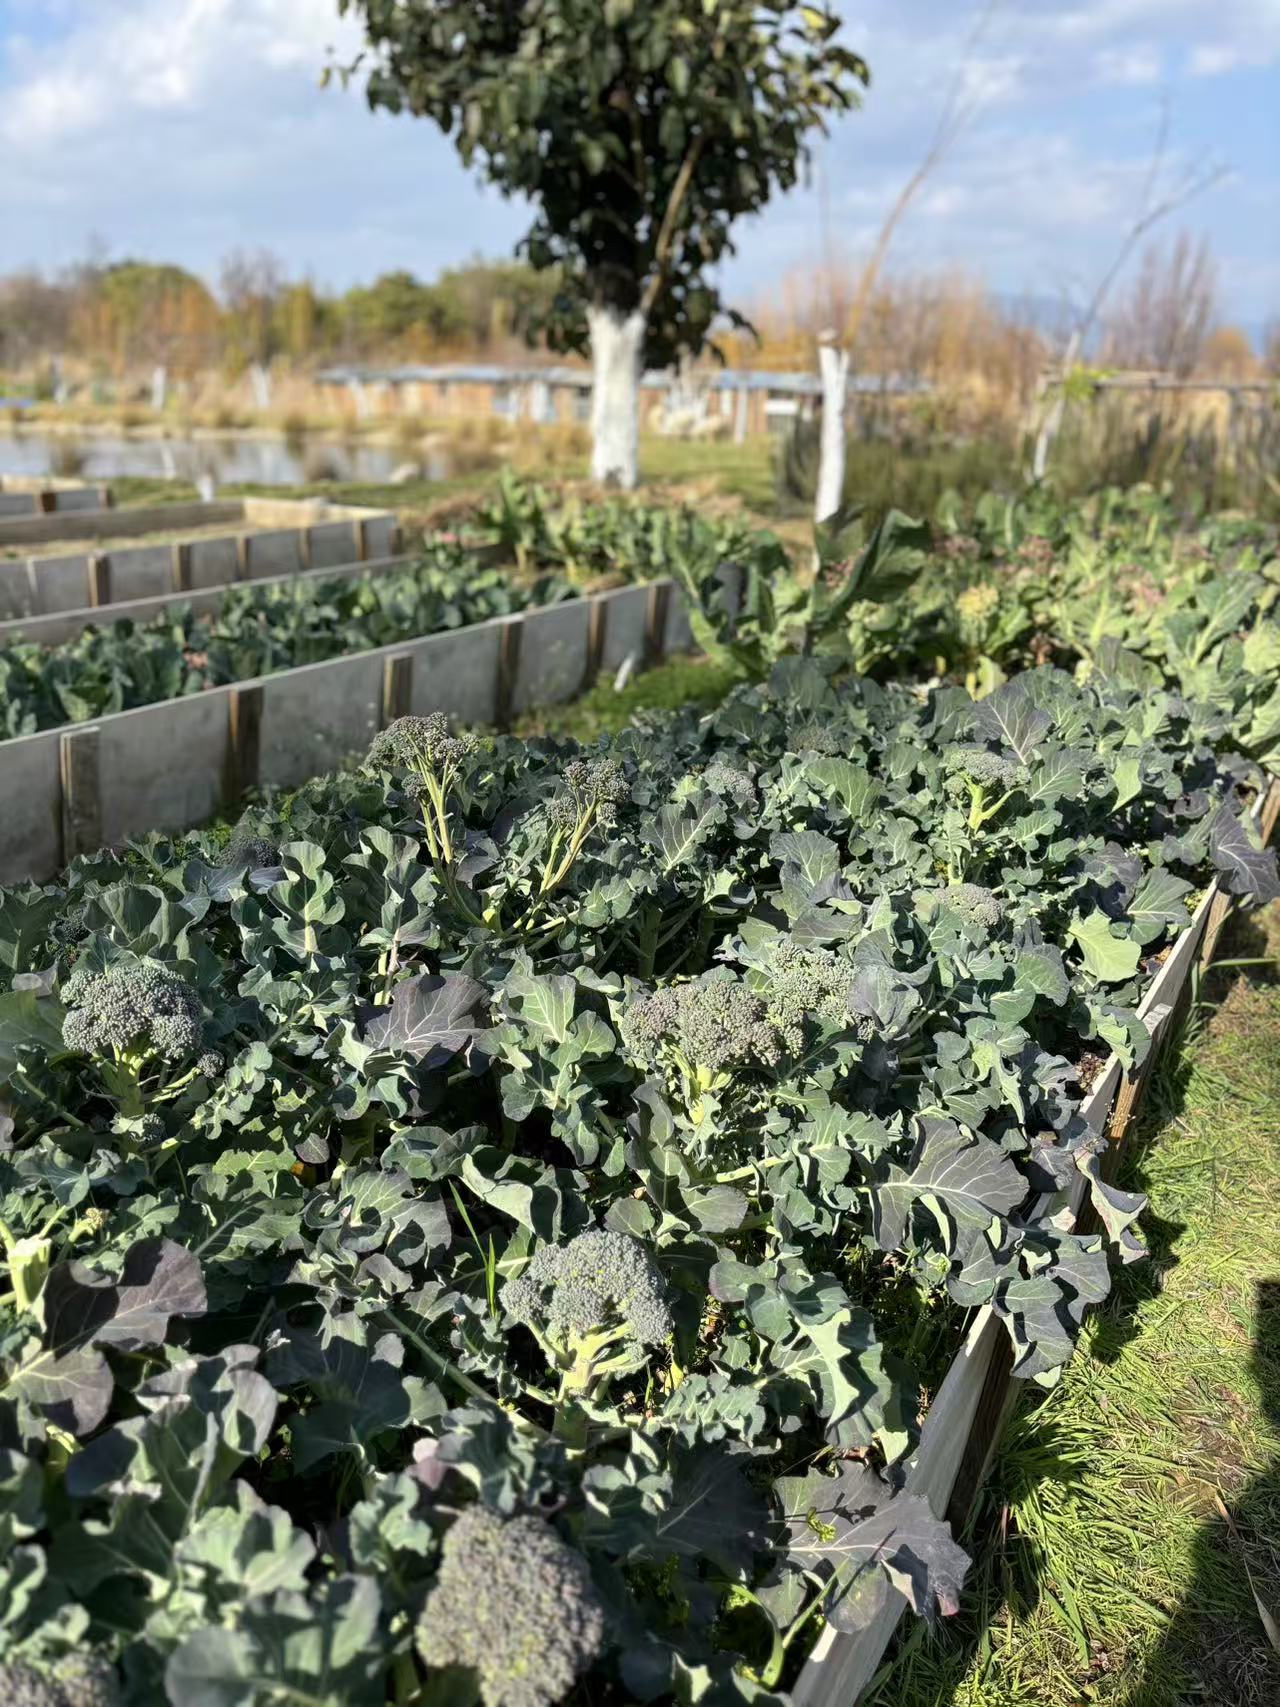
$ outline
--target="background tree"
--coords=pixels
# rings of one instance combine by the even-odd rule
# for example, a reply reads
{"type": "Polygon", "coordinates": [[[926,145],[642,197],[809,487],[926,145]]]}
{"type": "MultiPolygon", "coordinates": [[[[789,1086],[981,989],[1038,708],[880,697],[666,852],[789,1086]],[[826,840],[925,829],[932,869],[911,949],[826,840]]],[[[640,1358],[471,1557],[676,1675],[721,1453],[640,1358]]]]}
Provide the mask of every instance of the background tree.
{"type": "Polygon", "coordinates": [[[369,46],[344,75],[364,70],[370,106],[432,118],[452,138],[464,163],[476,163],[506,194],[528,197],[536,216],[521,248],[535,268],[558,268],[561,285],[547,319],[553,348],[590,351],[593,363],[594,476],[629,488],[637,478],[639,376],[645,363],[664,366],[705,346],[726,307],[709,272],[730,251],[733,223],[794,184],[807,157],[806,137],[832,113],[851,109],[869,76],[863,59],[836,42],[839,19],[823,4],[791,5],[778,0],[549,0],[527,7],[504,0],[338,0],[339,11],[360,17],[369,46]]]}

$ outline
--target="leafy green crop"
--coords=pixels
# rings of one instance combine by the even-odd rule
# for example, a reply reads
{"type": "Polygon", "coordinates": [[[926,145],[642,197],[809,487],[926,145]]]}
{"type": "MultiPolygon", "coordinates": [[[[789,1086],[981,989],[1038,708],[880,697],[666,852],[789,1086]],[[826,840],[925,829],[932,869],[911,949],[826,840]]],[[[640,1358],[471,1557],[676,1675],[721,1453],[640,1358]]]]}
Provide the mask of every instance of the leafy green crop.
{"type": "Polygon", "coordinates": [[[922,1499],[900,1491],[927,1380],[891,1300],[909,1278],[922,1311],[990,1306],[1009,1333],[1019,1374],[1048,1380],[1067,1357],[1084,1308],[1108,1291],[1108,1251],[1134,1258],[1140,1200],[1106,1186],[1079,1105],[1082,1063],[1108,1049],[1133,1062],[1148,1045],[1135,1005],[1213,873],[1236,895],[1274,895],[1280,885],[1244,814],[1264,778],[1246,755],[1216,756],[1227,714],[1128,673],[1029,671],[986,695],[837,679],[834,660],[788,658],[712,712],[649,718],[600,746],[457,736],[439,720],[405,720],[380,736],[363,770],[317,781],[289,803],[289,816],[83,858],[55,885],[0,893],[0,1216],[13,1279],[0,1308],[0,1663],[55,1670],[82,1652],[114,1663],[127,1701],[200,1706],[553,1700],[576,1680],[596,1698],[779,1701],[822,1618],[848,1629],[867,1573],[888,1572],[920,1612],[955,1609],[967,1559],[922,1499]],[[1054,1203],[1083,1172],[1102,1230],[1065,1232],[1054,1203]]]}
{"type": "Polygon", "coordinates": [[[560,576],[517,577],[500,568],[480,567],[464,545],[435,540],[414,565],[388,575],[335,578],[311,576],[272,586],[243,585],[230,590],[218,615],[200,618],[185,606],[147,623],[120,620],[50,647],[19,641],[0,646],[0,739],[144,705],[461,626],[575,596],[573,588],[560,576]]]}

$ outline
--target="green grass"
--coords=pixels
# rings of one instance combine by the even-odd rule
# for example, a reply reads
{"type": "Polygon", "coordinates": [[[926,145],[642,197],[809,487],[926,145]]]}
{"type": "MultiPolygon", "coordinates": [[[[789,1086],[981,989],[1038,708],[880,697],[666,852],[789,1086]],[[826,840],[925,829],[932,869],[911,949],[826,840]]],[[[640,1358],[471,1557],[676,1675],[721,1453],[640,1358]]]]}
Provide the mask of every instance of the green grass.
{"type": "Polygon", "coordinates": [[[643,711],[674,710],[686,705],[709,708],[723,698],[735,681],[732,673],[702,657],[680,657],[633,676],[621,692],[615,689],[612,678],[605,677],[576,701],[528,714],[515,725],[513,733],[525,738],[548,735],[591,743],[603,734],[617,733],[643,711]]]}
{"type": "MultiPolygon", "coordinates": [[[[1161,1063],[1129,1156],[1127,1185],[1150,1194],[1146,1229],[1153,1256],[1122,1274],[1113,1298],[1090,1321],[1079,1353],[1054,1392],[1017,1413],[970,1527],[968,1543],[976,1558],[960,1614],[933,1635],[916,1625],[868,1702],[877,1707],[1210,1707],[1275,1707],[1280,1700],[1280,1659],[1270,1645],[1250,1587],[1280,1616],[1280,984],[1266,967],[1216,970],[1202,992],[1220,1009],[1199,1008],[1180,1052],[1161,1063]]],[[[1223,953],[1249,959],[1280,954],[1280,908],[1239,922],[1223,953]]]]}

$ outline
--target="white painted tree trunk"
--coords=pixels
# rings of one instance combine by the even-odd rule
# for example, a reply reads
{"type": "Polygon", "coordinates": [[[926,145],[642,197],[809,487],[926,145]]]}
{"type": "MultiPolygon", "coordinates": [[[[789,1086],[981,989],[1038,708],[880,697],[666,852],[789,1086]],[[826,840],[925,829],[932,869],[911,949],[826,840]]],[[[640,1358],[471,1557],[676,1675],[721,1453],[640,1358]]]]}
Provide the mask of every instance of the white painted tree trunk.
{"type": "Polygon", "coordinates": [[[592,421],[593,441],[592,476],[596,481],[628,490],[634,488],[638,479],[639,403],[642,352],[645,327],[644,316],[638,311],[627,314],[608,308],[590,308],[587,313],[593,366],[592,421]]]}
{"type": "Polygon", "coordinates": [[[151,404],[153,411],[158,413],[164,410],[167,399],[167,369],[165,365],[159,363],[153,370],[151,393],[151,404]]]}
{"type": "Polygon", "coordinates": [[[250,376],[256,408],[264,412],[271,407],[272,390],[270,372],[262,363],[254,362],[250,368],[250,376]]]}
{"type": "Polygon", "coordinates": [[[1065,411],[1065,383],[1078,357],[1082,341],[1078,327],[1072,334],[1065,352],[1059,381],[1051,401],[1042,419],[1034,449],[1032,474],[1035,481],[1039,482],[1045,477],[1050,453],[1060,430],[1065,411]]]}
{"type": "Polygon", "coordinates": [[[847,386],[850,360],[848,351],[830,341],[819,345],[819,364],[822,389],[822,410],[820,436],[820,460],[815,502],[815,521],[822,523],[838,511],[842,503],[846,465],[846,415],[847,386]]]}

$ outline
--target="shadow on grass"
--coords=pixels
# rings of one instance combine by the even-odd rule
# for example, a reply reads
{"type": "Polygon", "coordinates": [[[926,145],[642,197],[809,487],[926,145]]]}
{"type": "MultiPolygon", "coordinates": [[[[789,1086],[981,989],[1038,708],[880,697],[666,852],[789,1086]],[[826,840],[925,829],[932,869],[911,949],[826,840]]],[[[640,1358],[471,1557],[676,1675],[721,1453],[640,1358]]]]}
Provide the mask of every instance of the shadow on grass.
{"type": "MultiPolygon", "coordinates": [[[[1274,1707],[1280,1700],[1280,1571],[1280,1463],[1280,1459],[1236,1489],[1223,1488],[1219,1510],[1204,1523],[1194,1541],[1194,1579],[1123,1707],[1182,1707],[1183,1702],[1228,1707],[1274,1707]],[[1182,1679],[1182,1690],[1171,1696],[1169,1679],[1182,1679]]],[[[1280,1279],[1268,1279],[1256,1285],[1252,1368],[1260,1391],[1262,1412],[1271,1429],[1280,1435],[1280,1279]]],[[[1234,1466],[1221,1465],[1225,1482],[1234,1466]]]]}

